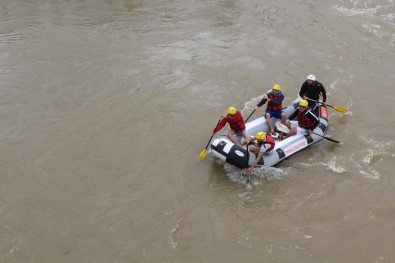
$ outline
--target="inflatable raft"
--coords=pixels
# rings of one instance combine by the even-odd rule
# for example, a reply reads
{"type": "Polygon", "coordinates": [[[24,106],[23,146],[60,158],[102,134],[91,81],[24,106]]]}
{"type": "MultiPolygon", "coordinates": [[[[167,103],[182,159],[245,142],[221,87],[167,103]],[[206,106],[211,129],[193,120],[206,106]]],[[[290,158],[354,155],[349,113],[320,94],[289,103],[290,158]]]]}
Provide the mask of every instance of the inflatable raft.
{"type": "MultiPolygon", "coordinates": [[[[317,142],[323,139],[323,137],[328,129],[328,118],[327,107],[324,105],[320,105],[316,107],[315,113],[319,119],[319,125],[314,129],[313,134],[307,136],[301,135],[294,135],[282,140],[276,139],[275,147],[272,154],[263,156],[257,166],[275,166],[284,160],[317,142]]],[[[225,134],[213,140],[211,144],[211,152],[216,158],[240,168],[248,168],[256,159],[256,154],[247,150],[247,146],[240,147],[232,142],[225,134]]],[[[254,136],[257,132],[262,131],[269,133],[269,127],[264,116],[246,123],[246,130],[249,135],[254,136]]],[[[296,109],[300,104],[297,102],[293,104],[283,109],[288,118],[296,109]]],[[[272,118],[274,126],[281,119],[272,118]]],[[[243,144],[244,139],[238,138],[243,144]]]]}

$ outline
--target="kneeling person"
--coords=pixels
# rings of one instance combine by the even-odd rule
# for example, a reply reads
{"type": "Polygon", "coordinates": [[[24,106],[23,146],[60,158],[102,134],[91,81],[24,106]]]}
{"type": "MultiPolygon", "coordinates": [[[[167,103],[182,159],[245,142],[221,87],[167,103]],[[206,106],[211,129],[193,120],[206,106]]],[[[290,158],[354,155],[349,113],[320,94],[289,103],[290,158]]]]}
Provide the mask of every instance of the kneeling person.
{"type": "Polygon", "coordinates": [[[265,153],[265,155],[273,154],[272,153],[275,145],[275,141],[273,137],[270,135],[263,132],[258,132],[256,135],[257,144],[251,146],[249,150],[254,153],[258,153],[258,155],[256,159],[252,165],[247,170],[247,172],[251,172],[253,168],[257,165],[265,153]]]}

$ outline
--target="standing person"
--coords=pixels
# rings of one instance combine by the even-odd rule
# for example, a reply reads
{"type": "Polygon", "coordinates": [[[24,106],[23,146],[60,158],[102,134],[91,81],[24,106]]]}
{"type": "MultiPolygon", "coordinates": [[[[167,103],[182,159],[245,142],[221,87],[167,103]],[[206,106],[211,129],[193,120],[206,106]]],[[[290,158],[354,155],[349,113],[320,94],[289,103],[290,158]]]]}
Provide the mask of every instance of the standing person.
{"type": "Polygon", "coordinates": [[[297,134],[301,134],[306,136],[312,133],[314,129],[318,126],[319,122],[318,118],[312,111],[308,106],[309,105],[307,100],[301,100],[299,103],[299,107],[296,109],[294,113],[289,116],[289,120],[287,120],[286,124],[290,131],[287,135],[287,137],[290,136],[297,134]],[[288,121],[293,119],[295,119],[293,118],[298,117],[298,121],[288,121]]]}
{"type": "Polygon", "coordinates": [[[263,132],[258,132],[255,137],[258,143],[250,147],[250,151],[256,153],[258,153],[256,160],[254,162],[247,170],[248,173],[252,171],[252,170],[259,162],[265,153],[265,155],[267,155],[272,154],[275,145],[275,141],[273,137],[270,135],[263,132]]]}
{"type": "MultiPolygon", "coordinates": [[[[321,94],[322,96],[322,100],[324,105],[326,102],[326,91],[324,87],[321,83],[317,81],[315,76],[311,74],[307,76],[307,80],[302,84],[299,94],[300,97],[306,100],[310,99],[318,101],[320,97],[321,94]]],[[[316,102],[310,101],[310,108],[314,110],[316,106],[316,102]]]]}
{"type": "Polygon", "coordinates": [[[266,110],[265,111],[265,115],[271,134],[275,133],[272,120],[271,118],[274,117],[280,119],[284,125],[287,118],[286,115],[282,110],[282,101],[284,100],[284,96],[280,90],[281,90],[281,86],[277,84],[275,84],[272,89],[269,93],[264,95],[261,101],[256,105],[256,109],[262,106],[267,101],[268,101],[266,110]]]}
{"type": "Polygon", "coordinates": [[[228,131],[227,135],[230,140],[234,143],[240,146],[241,146],[240,142],[235,138],[235,136],[244,137],[247,143],[251,142],[250,141],[250,137],[246,132],[246,128],[244,120],[242,114],[234,107],[229,107],[227,111],[227,115],[221,114],[222,121],[221,119],[221,121],[214,130],[212,136],[223,128],[226,124],[227,123],[229,123],[230,128],[228,131]]]}

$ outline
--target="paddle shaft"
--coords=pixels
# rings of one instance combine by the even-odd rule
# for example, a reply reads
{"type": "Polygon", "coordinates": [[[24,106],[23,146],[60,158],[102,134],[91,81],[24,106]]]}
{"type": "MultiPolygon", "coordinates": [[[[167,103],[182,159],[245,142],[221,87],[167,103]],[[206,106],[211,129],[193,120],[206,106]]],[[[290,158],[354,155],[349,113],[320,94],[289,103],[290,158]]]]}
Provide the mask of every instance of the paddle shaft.
{"type": "Polygon", "coordinates": [[[340,143],[340,141],[335,140],[325,136],[318,134],[313,131],[313,133],[323,138],[333,142],[336,143],[340,143]]]}
{"type": "MultiPolygon", "coordinates": [[[[208,147],[213,137],[213,135],[212,135],[209,140],[205,148],[207,150],[208,147]]],[[[220,119],[214,129],[217,128],[217,127],[219,124],[221,120],[220,119]]]]}
{"type": "Polygon", "coordinates": [[[252,113],[249,115],[245,121],[246,123],[249,119],[253,114],[256,110],[255,108],[252,113]]]}
{"type": "MultiPolygon", "coordinates": [[[[247,163],[247,167],[246,169],[250,168],[249,167],[249,154],[248,143],[246,147],[247,151],[246,155],[247,159],[246,157],[247,163]]],[[[247,176],[246,182],[247,183],[246,187],[249,188],[251,187],[250,183],[251,175],[252,174],[248,173],[248,178],[247,176]]],[[[247,175],[247,173],[245,174],[247,175]]]]}
{"type": "MultiPolygon", "coordinates": [[[[348,111],[347,109],[339,107],[331,106],[333,105],[327,104],[325,101],[325,105],[326,105],[340,112],[345,113],[348,111]]],[[[307,100],[312,101],[318,103],[323,103],[317,100],[315,100],[308,98],[307,99],[307,100]]]]}
{"type": "MultiPolygon", "coordinates": [[[[307,100],[312,101],[318,103],[323,103],[321,102],[320,101],[308,98],[307,99],[307,100]]],[[[325,101],[325,105],[326,105],[332,108],[336,108],[335,107],[329,104],[328,105],[325,101]]]]}

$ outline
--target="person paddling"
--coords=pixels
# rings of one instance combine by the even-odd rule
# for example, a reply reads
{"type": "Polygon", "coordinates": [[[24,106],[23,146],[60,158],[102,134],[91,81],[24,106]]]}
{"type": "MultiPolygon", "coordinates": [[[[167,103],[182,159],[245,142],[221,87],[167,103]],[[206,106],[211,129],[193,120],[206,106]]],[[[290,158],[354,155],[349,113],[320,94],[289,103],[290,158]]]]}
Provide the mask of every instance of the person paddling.
{"type": "Polygon", "coordinates": [[[263,96],[262,100],[256,105],[256,109],[262,106],[267,100],[267,107],[265,111],[265,116],[272,135],[274,135],[275,131],[273,126],[272,117],[279,118],[284,125],[287,118],[286,115],[282,110],[282,101],[284,100],[284,96],[282,92],[279,90],[281,90],[281,86],[277,84],[276,84],[272,87],[272,91],[271,91],[263,96]]]}
{"type": "MultiPolygon", "coordinates": [[[[315,76],[311,74],[307,76],[307,80],[302,84],[299,94],[300,97],[306,100],[309,99],[313,100],[318,101],[320,97],[321,94],[322,96],[322,103],[325,104],[326,102],[326,91],[323,85],[318,81],[317,81],[315,76]]],[[[311,109],[315,110],[316,106],[316,102],[312,101],[310,101],[310,105],[309,105],[311,109]]]]}
{"type": "Polygon", "coordinates": [[[246,129],[245,123],[242,115],[236,108],[232,106],[233,107],[229,107],[227,111],[227,115],[221,114],[222,121],[221,119],[221,121],[213,131],[212,136],[222,129],[226,124],[227,123],[229,123],[230,128],[227,133],[228,138],[234,143],[237,145],[241,146],[240,141],[234,137],[236,136],[245,138],[247,145],[250,141],[251,137],[247,134],[246,129]]]}

